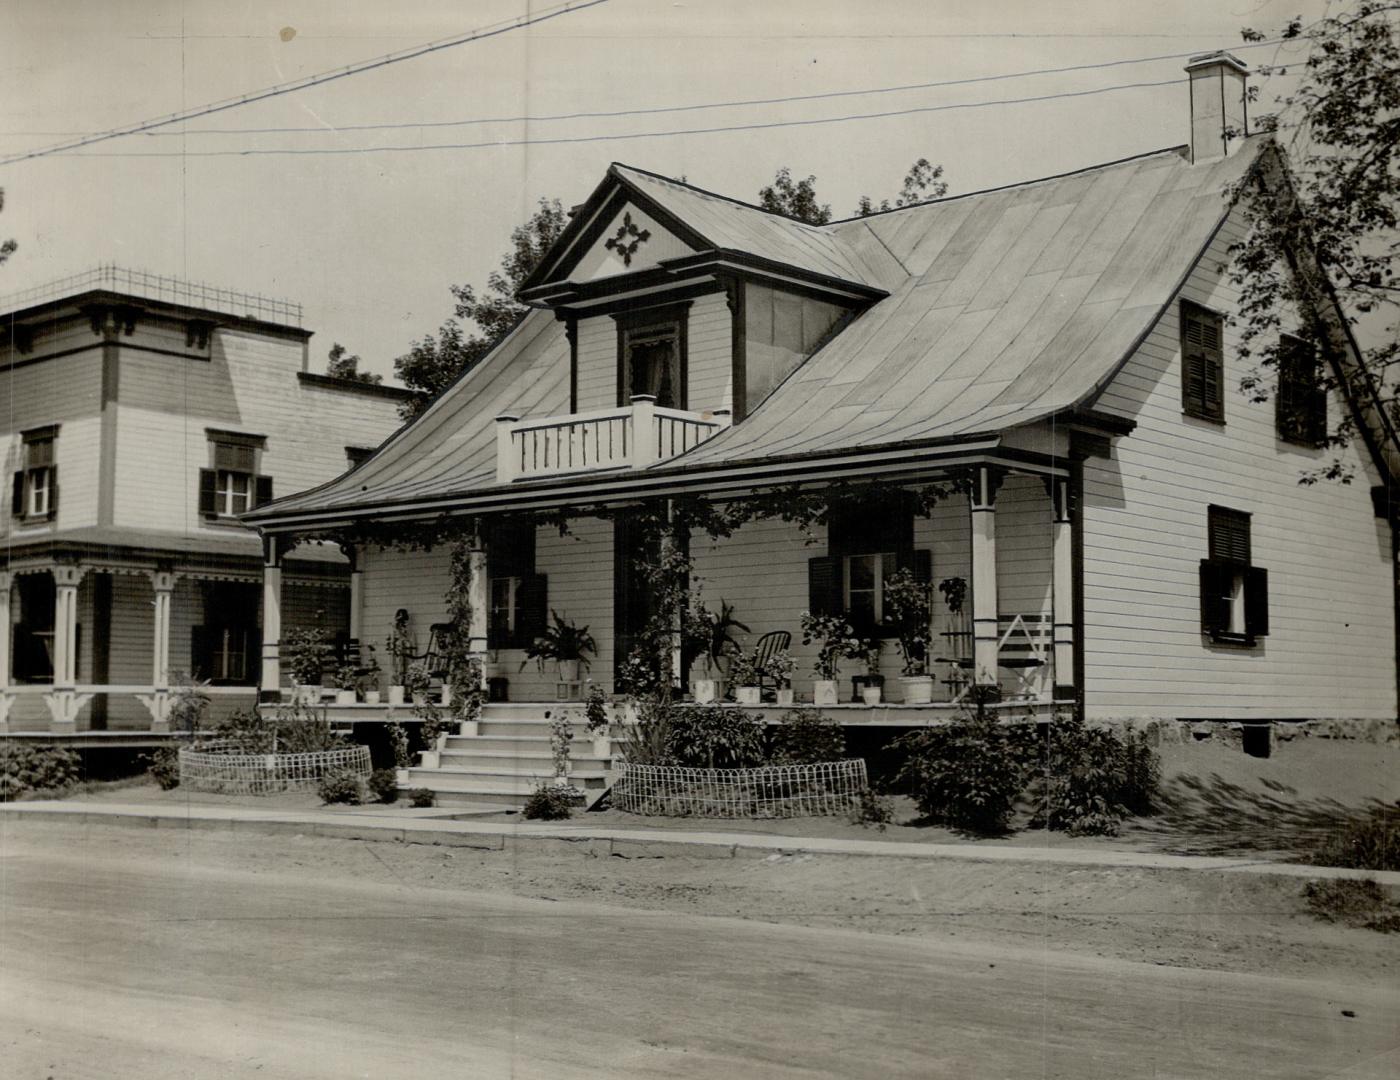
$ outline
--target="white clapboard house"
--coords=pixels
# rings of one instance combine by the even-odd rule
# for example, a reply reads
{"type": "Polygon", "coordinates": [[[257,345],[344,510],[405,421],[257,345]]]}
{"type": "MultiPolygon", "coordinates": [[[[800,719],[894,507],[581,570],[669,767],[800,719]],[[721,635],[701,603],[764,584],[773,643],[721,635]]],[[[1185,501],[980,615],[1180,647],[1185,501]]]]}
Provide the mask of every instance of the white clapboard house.
{"type": "MultiPolygon", "coordinates": [[[[238,516],[273,498],[331,478],[378,445],[399,424],[397,407],[405,392],[310,373],[300,305],[106,266],[5,298],[0,319],[0,451],[11,491],[0,535],[0,732],[164,730],[171,683],[185,674],[208,683],[219,709],[255,702],[260,643],[262,543],[238,516]]],[[[289,564],[283,625],[321,627],[332,637],[349,635],[349,563],[339,549],[304,544],[289,564]]]]}
{"type": "MultiPolygon", "coordinates": [[[[1389,435],[1350,447],[1357,482],[1300,487],[1299,476],[1328,456],[1314,444],[1326,411],[1352,407],[1310,392],[1314,358],[1297,353],[1279,397],[1308,406],[1286,412],[1242,395],[1228,250],[1244,226],[1226,193],[1245,175],[1280,161],[1269,136],[1229,137],[1245,120],[1245,67],[1228,54],[1213,54],[1191,62],[1191,143],[1068,173],[815,227],[633,167],[613,165],[520,293],[533,309],[491,353],[369,459],[341,478],[252,512],[276,560],[304,539],[453,519],[477,536],[492,609],[476,612],[473,639],[515,703],[553,701],[558,676],[523,663],[522,646],[548,610],[588,627],[600,645],[588,675],[609,689],[639,623],[626,520],[585,511],[685,493],[723,497],[801,481],[811,486],[859,477],[923,484],[954,473],[975,478],[971,495],[944,501],[927,517],[835,520],[810,543],[783,521],[752,522],[724,541],[694,540],[695,573],[711,606],[727,600],[754,640],[773,629],[793,634],[799,700],[810,688],[812,650],[802,647],[798,621],[805,610],[881,614],[883,579],[895,565],[920,566],[934,584],[960,578],[970,589],[960,613],[935,600],[936,713],[961,693],[967,678],[997,683],[1022,705],[1076,702],[1088,717],[1255,720],[1396,715],[1396,595],[1392,527],[1372,496],[1385,490],[1389,435]],[[577,511],[566,536],[552,520],[521,528],[520,513],[577,511]]],[[[363,634],[382,637],[404,608],[421,643],[444,617],[449,551],[366,546],[355,562],[363,634]]],[[[263,691],[286,688],[270,641],[263,691]]],[[[899,671],[889,642],[883,672],[899,671]]]]}

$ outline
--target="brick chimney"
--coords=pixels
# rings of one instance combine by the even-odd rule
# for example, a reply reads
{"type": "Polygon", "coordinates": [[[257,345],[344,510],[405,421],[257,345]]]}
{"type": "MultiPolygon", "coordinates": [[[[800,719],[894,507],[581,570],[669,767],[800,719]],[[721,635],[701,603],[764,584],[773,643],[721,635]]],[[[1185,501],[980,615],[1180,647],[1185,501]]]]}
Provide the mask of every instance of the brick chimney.
{"type": "Polygon", "coordinates": [[[1218,160],[1228,155],[1239,145],[1241,134],[1247,132],[1246,88],[1248,69],[1242,61],[1227,52],[1216,51],[1191,58],[1185,66],[1189,79],[1191,114],[1191,133],[1190,150],[1192,164],[1218,160]],[[1233,138],[1227,137],[1226,130],[1236,132],[1233,138]]]}

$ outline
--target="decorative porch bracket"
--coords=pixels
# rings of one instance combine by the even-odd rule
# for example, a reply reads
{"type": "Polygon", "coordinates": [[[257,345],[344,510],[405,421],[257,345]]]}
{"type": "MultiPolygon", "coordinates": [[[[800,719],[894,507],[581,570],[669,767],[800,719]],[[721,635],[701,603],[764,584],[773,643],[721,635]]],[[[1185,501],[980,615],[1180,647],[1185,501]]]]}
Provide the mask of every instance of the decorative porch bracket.
{"type": "Polygon", "coordinates": [[[50,714],[50,729],[58,734],[75,731],[77,718],[93,695],[76,693],[77,671],[77,590],[86,572],[86,567],[60,564],[51,568],[55,585],[53,691],[43,697],[50,714]]]}

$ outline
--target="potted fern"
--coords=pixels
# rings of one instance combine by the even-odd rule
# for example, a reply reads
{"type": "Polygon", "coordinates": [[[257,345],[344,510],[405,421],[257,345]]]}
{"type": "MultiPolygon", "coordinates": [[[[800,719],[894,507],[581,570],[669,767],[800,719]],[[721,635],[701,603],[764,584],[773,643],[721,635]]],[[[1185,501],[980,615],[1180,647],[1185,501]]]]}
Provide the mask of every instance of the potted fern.
{"type": "Polygon", "coordinates": [[[522,664],[522,671],[528,660],[534,660],[542,673],[546,660],[555,660],[560,680],[565,683],[578,683],[582,671],[588,668],[587,654],[596,654],[597,645],[587,626],[580,627],[572,621],[565,619],[551,608],[551,621],[526,650],[526,659],[522,664]]]}
{"type": "Polygon", "coordinates": [[[690,616],[688,628],[690,640],[704,666],[706,677],[694,680],[694,696],[697,703],[710,703],[722,697],[725,668],[741,650],[733,635],[734,630],[749,632],[749,627],[734,617],[734,608],[722,599],[718,614],[698,604],[690,616]]]}

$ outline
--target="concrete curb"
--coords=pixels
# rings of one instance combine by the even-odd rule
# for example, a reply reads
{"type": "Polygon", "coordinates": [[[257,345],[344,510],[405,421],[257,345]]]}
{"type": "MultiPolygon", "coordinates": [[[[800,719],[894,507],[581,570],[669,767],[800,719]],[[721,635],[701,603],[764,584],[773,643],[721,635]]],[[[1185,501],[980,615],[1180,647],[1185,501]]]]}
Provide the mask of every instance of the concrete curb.
{"type": "Polygon", "coordinates": [[[1217,871],[1282,876],[1300,879],[1372,879],[1383,885],[1400,886],[1400,871],[1370,871],[1215,856],[1189,856],[1102,849],[1016,847],[989,843],[964,845],[790,837],[753,834],[488,823],[427,818],[389,819],[363,814],[263,810],[243,808],[80,803],[38,800],[0,805],[0,823],[30,820],[62,820],[85,824],[114,824],[158,828],[248,831],[271,835],[294,834],[379,842],[417,843],[493,851],[554,849],[589,855],[631,858],[767,858],[801,854],[1028,863],[1104,868],[1217,871]]]}

